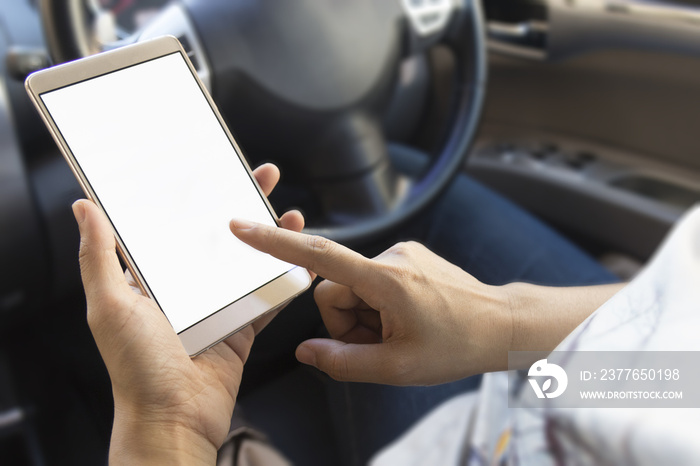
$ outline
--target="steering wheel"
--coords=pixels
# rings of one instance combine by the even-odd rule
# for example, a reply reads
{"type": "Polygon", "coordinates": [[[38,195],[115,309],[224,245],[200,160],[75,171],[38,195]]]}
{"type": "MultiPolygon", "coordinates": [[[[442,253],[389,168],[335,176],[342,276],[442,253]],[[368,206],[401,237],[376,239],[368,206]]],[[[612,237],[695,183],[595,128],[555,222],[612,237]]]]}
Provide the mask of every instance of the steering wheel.
{"type": "Polygon", "coordinates": [[[42,22],[53,62],[60,63],[130,43],[169,33],[179,38],[247,155],[260,154],[275,161],[294,187],[307,189],[309,199],[315,199],[320,225],[309,230],[343,243],[357,243],[394,230],[436,198],[461,167],[476,132],[485,92],[486,64],[482,11],[479,0],[296,0],[290,3],[273,0],[180,0],[166,6],[143,29],[122,38],[111,13],[101,8],[97,0],[40,0],[42,22]],[[390,157],[382,120],[397,82],[401,61],[412,55],[420,54],[441,43],[453,52],[455,69],[450,125],[440,149],[420,175],[412,179],[398,172],[390,157]]]}

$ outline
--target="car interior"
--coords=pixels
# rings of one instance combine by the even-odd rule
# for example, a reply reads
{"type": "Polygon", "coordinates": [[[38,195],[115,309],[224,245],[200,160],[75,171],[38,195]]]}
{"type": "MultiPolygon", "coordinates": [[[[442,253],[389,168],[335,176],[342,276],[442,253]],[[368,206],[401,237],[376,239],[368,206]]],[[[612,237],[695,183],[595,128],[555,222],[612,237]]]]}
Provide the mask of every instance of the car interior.
{"type": "MultiPolygon", "coordinates": [[[[15,0],[0,2],[0,248],[0,464],[105,464],[113,410],[109,378],[87,326],[78,263],[79,236],[70,205],[84,194],[24,91],[24,79],[33,71],[159,35],[172,34],[179,39],[253,166],[269,160],[281,166],[282,183],[270,199],[277,212],[300,206],[311,230],[363,251],[400,229],[405,222],[431,205],[458,172],[466,173],[548,223],[627,281],[637,273],[685,211],[700,200],[700,142],[694,126],[700,119],[700,25],[700,1],[688,0],[391,0],[274,2],[270,0],[15,0]],[[401,167],[396,154],[420,153],[422,170],[411,172],[401,167]]],[[[263,402],[274,379],[295,374],[294,356],[274,354],[244,382],[241,397],[249,397],[248,411],[263,402]]],[[[309,443],[316,455],[295,461],[300,464],[339,464],[332,438],[309,443]]],[[[272,328],[252,350],[282,336],[272,328]]],[[[317,389],[311,379],[307,397],[317,389]]]]}

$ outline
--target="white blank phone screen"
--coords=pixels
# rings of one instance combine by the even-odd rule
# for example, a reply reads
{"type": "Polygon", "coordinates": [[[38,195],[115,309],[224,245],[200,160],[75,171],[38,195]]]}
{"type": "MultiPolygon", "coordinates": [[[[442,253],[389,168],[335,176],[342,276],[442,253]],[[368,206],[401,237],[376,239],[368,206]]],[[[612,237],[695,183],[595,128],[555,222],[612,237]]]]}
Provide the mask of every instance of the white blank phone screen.
{"type": "Polygon", "coordinates": [[[42,94],[41,98],[153,295],[175,330],[179,333],[290,270],[293,266],[257,251],[239,241],[229,230],[229,219],[236,217],[271,225],[275,222],[180,53],[169,55],[42,94]]]}

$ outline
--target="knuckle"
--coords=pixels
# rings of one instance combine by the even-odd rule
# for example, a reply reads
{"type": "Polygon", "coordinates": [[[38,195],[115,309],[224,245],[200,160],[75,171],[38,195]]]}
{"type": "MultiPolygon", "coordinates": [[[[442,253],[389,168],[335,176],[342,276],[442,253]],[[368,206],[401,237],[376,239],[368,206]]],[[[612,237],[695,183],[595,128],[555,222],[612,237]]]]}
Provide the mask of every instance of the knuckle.
{"type": "Polygon", "coordinates": [[[309,246],[315,254],[320,255],[325,255],[330,253],[333,249],[334,244],[328,239],[324,237],[317,235],[313,235],[308,238],[309,246]]]}
{"type": "Polygon", "coordinates": [[[84,238],[81,238],[78,255],[80,269],[84,279],[87,274],[95,274],[103,264],[109,262],[110,256],[115,251],[101,248],[100,245],[91,243],[84,238]]]}
{"type": "Polygon", "coordinates": [[[278,243],[280,238],[280,233],[278,228],[262,228],[262,236],[265,243],[268,244],[274,245],[278,243]]]}
{"type": "Polygon", "coordinates": [[[81,270],[84,270],[85,266],[86,268],[92,255],[89,244],[85,239],[86,238],[81,237],[78,256],[81,270]]]}
{"type": "Polygon", "coordinates": [[[349,362],[347,353],[343,351],[336,351],[329,353],[329,365],[327,373],[332,378],[337,381],[348,381],[350,376],[349,362]]]}
{"type": "Polygon", "coordinates": [[[388,253],[389,252],[394,255],[399,256],[403,256],[408,254],[409,252],[409,247],[407,242],[402,242],[394,244],[391,248],[390,246],[388,253]]]}
{"type": "Polygon", "coordinates": [[[413,241],[397,243],[386,251],[390,254],[383,261],[384,274],[396,285],[400,288],[404,288],[409,283],[421,283],[427,280],[426,274],[421,265],[421,260],[420,255],[427,249],[421,244],[413,241]]]}
{"type": "Polygon", "coordinates": [[[326,262],[335,255],[336,244],[330,240],[324,237],[316,235],[312,235],[307,238],[307,245],[311,253],[311,263],[308,268],[313,270],[315,265],[320,262],[326,262]]]}
{"type": "Polygon", "coordinates": [[[417,253],[423,247],[420,243],[413,241],[407,241],[398,243],[391,247],[389,251],[395,255],[402,256],[411,256],[417,253]]]}

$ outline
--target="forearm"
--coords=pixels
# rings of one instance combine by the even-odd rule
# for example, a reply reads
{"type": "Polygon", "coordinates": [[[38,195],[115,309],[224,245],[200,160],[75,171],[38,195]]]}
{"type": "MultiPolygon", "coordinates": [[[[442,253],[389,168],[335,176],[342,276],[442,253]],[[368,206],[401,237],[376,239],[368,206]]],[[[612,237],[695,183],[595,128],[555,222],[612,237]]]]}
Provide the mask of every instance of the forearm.
{"type": "Polygon", "coordinates": [[[511,336],[510,351],[551,351],[582,322],[623,287],[624,283],[607,285],[576,287],[548,287],[519,283],[514,283],[505,286],[511,310],[511,336]]]}

